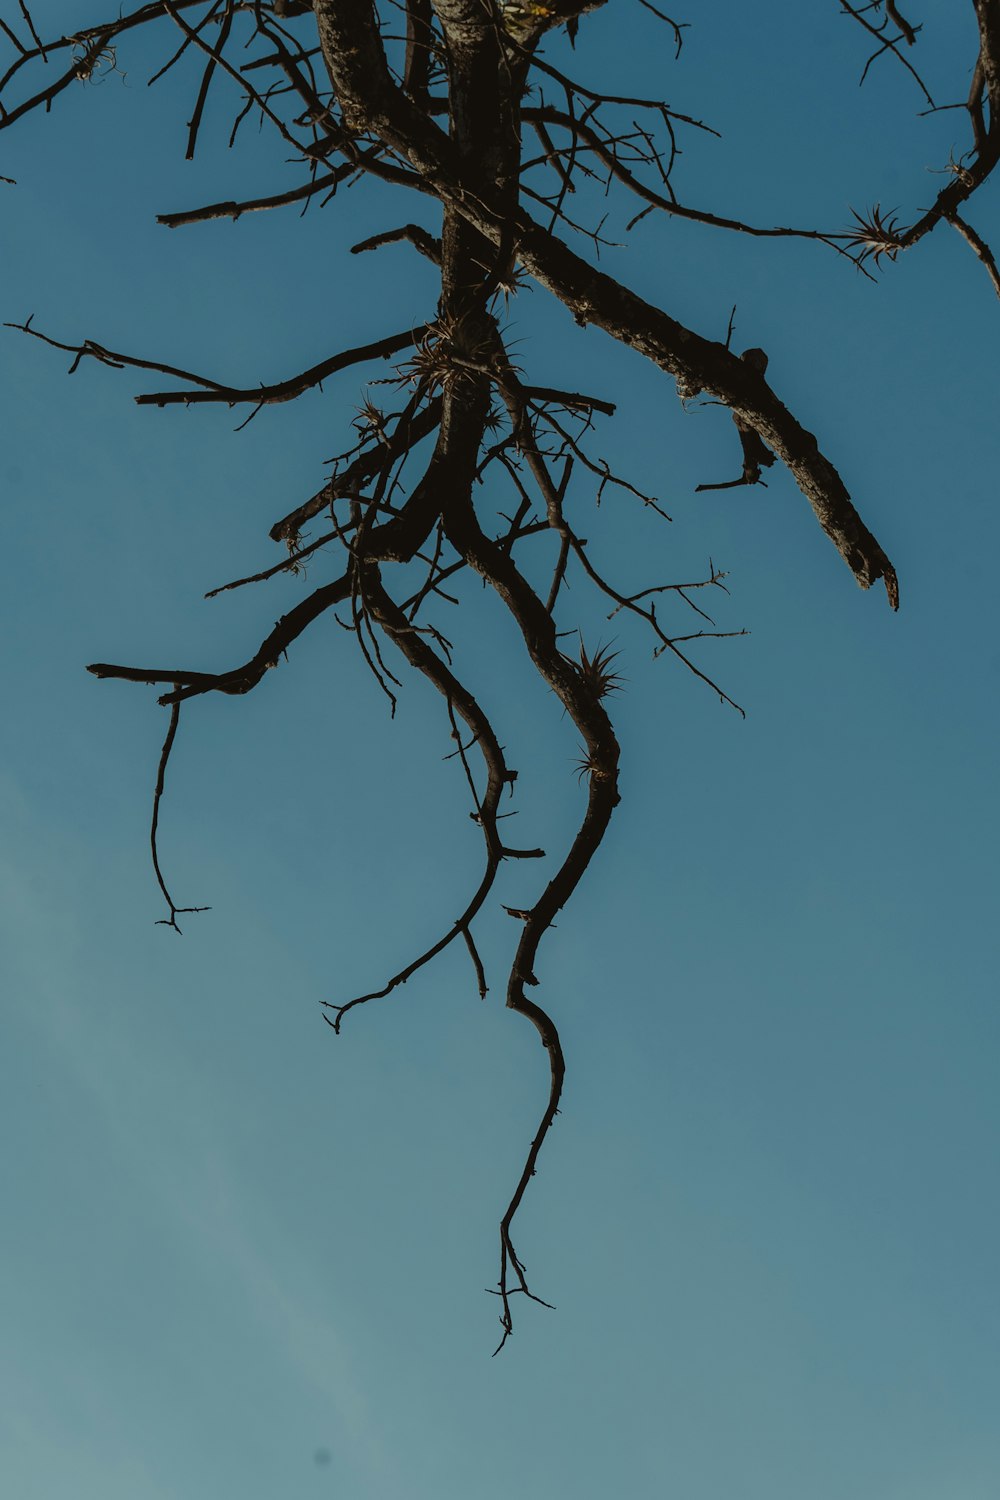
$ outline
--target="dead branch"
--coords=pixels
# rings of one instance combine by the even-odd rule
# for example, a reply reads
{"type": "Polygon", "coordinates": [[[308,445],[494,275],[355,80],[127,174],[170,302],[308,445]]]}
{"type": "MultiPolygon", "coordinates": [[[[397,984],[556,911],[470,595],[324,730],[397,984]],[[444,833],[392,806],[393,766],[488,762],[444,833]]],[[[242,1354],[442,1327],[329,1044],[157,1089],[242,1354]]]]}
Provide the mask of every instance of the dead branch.
{"type": "Polygon", "coordinates": [[[180,907],[175,904],[166,885],[161,869],[158,851],[158,829],[160,805],[164,789],[166,769],[174,743],[179,722],[180,704],[176,701],[171,707],[168,729],[160,755],[154,792],[150,831],[151,861],[157,882],[169,909],[168,918],[160,920],[157,925],[167,925],[179,934],[181,930],[177,921],[178,914],[197,913],[211,910],[206,906],[190,906],[180,907]]]}
{"type": "MultiPolygon", "coordinates": [[[[531,281],[582,326],[593,325],[670,376],[683,403],[699,395],[729,411],[740,442],[741,472],[699,490],[759,486],[763,471],[785,467],[860,586],[883,581],[892,609],[900,602],[895,570],[825,451],[768,382],[764,351],[732,352],[733,314],[724,344],[700,334],[593,262],[610,242],[599,194],[641,203],[628,228],[653,211],[744,237],[824,242],[872,277],[945,221],[967,242],[1000,294],[996,257],[962,211],[1000,161],[1000,11],[995,0],[972,0],[978,38],[965,114],[971,139],[931,206],[912,218],[874,205],[844,231],[762,226],[689,205],[674,179],[692,131],[718,136],[708,123],[661,100],[608,93],[571,77],[537,50],[545,33],[564,25],[571,36],[590,3],[560,0],[541,8],[479,0],[400,0],[398,21],[368,0],[154,0],[131,12],[43,42],[29,12],[0,31],[15,54],[0,81],[0,129],[56,107],[65,90],[111,67],[136,28],[159,28],[170,41],[154,77],[179,81],[178,58],[199,61],[184,134],[189,157],[210,124],[212,88],[236,89],[235,131],[252,115],[290,157],[301,181],[285,191],[230,198],[158,217],[167,228],[330,199],[342,185],[368,185],[401,199],[386,229],[352,245],[355,255],[406,242],[435,268],[436,291],[418,326],[326,355],[299,373],[270,383],[222,382],[162,361],[47,336],[27,321],[9,325],[71,356],[71,374],[87,362],[149,372],[181,386],[137,395],[139,405],[266,405],[292,400],[346,370],[378,361],[378,376],[353,406],[348,446],[315,477],[316,488],[272,525],[269,536],[286,549],[279,561],[210,591],[209,597],[328,561],[333,544],[343,573],[306,594],[271,627],[264,621],[249,659],[221,672],[93,663],[94,676],[155,685],[171,715],[156,774],[150,837],[153,868],[173,929],[185,908],[175,906],[160,869],[157,836],[165,776],[183,701],[214,691],[237,696],[254,690],[308,628],[327,613],[343,625],[394,709],[400,660],[444,699],[450,740],[483,842],[482,870],[430,942],[377,989],[345,1001],[324,1000],[324,1018],[337,1032],[350,1010],[393,993],[461,937],[481,997],[488,982],[475,931],[492,909],[500,864],[541,857],[539,847],[512,848],[500,834],[501,803],[516,787],[480,686],[456,673],[452,641],[465,645],[470,571],[498,598],[520,635],[526,665],[549,687],[579,736],[586,803],[558,869],[505,909],[522,924],[506,984],[506,1006],[532,1024],[549,1060],[548,1093],[500,1224],[500,1348],[514,1329],[514,1297],[537,1301],[514,1243],[515,1220],[560,1106],[566,1072],[555,1001],[537,1004],[539,945],[595,858],[618,802],[619,747],[606,704],[618,685],[617,650],[585,644],[576,589],[608,616],[639,625],[655,655],[675,660],[732,707],[739,707],[702,665],[703,643],[746,633],[720,627],[700,602],[728,576],[713,564],[694,582],[660,581],[655,570],[623,583],[579,520],[582,490],[597,504],[612,485],[669,520],[656,498],[593,449],[598,416],[612,418],[623,402],[581,391],[574,371],[542,370],[506,343],[499,312],[531,281]],[[677,630],[674,611],[694,610],[696,630],[677,630]],[[572,229],[583,237],[579,254],[560,236],[572,229]],[[447,640],[436,618],[446,605],[452,611],[447,640]],[[433,230],[412,220],[432,213],[433,230]]],[[[886,52],[908,69],[935,107],[908,54],[923,37],[892,0],[858,6],[842,3],[873,49],[862,78],[886,52]]],[[[670,28],[679,57],[683,26],[645,0],[641,7],[670,28]]],[[[783,370],[780,389],[795,390],[796,371],[783,370]]]]}
{"type": "Polygon", "coordinates": [[[89,357],[112,368],[135,368],[153,371],[196,384],[201,389],[144,393],[134,396],[135,404],[162,407],[170,405],[223,404],[230,406],[251,403],[256,407],[294,400],[309,390],[322,386],[323,381],[342,370],[371,359],[387,359],[418,342],[428,331],[428,324],[359,347],[342,351],[288,379],[247,389],[230,386],[158,361],[151,361],[109,350],[91,339],[75,346],[52,338],[32,328],[30,318],[23,324],[4,324],[75,355],[69,372],[74,374],[83,359],[89,357]]]}

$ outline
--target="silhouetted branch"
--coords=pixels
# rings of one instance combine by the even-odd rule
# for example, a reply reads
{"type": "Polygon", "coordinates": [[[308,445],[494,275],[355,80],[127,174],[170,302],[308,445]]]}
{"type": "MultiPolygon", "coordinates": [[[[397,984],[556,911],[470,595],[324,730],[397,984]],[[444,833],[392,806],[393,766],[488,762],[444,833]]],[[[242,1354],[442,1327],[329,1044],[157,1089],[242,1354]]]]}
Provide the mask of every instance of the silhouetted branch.
{"type": "Polygon", "coordinates": [[[965,221],[953,210],[948,217],[950,222],[984,265],[996,292],[1000,297],[1000,274],[994,254],[984,239],[965,221]]]}
{"type": "Polygon", "coordinates": [[[202,389],[137,394],[134,398],[137,405],[191,405],[203,403],[233,405],[249,403],[260,406],[293,400],[339,371],[370,359],[386,359],[418,342],[429,330],[425,325],[338,353],[294,376],[272,384],[248,388],[232,387],[165,363],[147,360],[110,350],[90,339],[74,346],[52,338],[32,328],[30,318],[23,324],[4,324],[75,355],[69,373],[75,373],[82,359],[89,357],[114,369],[131,368],[145,369],[195,383],[202,389]]]}
{"type": "Polygon", "coordinates": [[[179,722],[180,704],[175,702],[171,708],[169,723],[158,766],[153,802],[150,831],[151,859],[157,882],[169,909],[169,917],[160,921],[156,925],[167,925],[177,932],[182,932],[176,920],[179,914],[204,912],[211,909],[206,906],[196,906],[178,907],[174,902],[165,883],[160,866],[157,841],[160,803],[163,795],[166,769],[173,746],[179,722]]]}
{"type": "MultiPolygon", "coordinates": [[[[590,395],[576,369],[533,368],[521,330],[542,293],[670,377],[683,404],[699,396],[728,409],[740,443],[741,471],[698,490],[750,489],[784,466],[861,587],[883,580],[892,609],[900,602],[895,570],[818,440],[769,384],[763,350],[732,351],[735,308],[723,344],[698,332],[593,262],[611,242],[603,196],[628,204],[628,229],[653,212],[764,241],[820,240],[872,278],[944,221],[966,240],[1000,294],[996,257],[960,212],[1000,161],[1000,9],[995,0],[972,0],[978,39],[965,111],[971,140],[931,205],[914,217],[876,202],[842,232],[766,226],[688,206],[676,180],[691,131],[718,136],[710,125],[662,100],[609,93],[570,77],[537,49],[546,32],[564,26],[571,40],[590,0],[523,6],[483,0],[401,0],[390,9],[363,0],[156,0],[128,14],[43,42],[28,9],[0,31],[15,54],[0,82],[0,128],[55,106],[65,90],[111,69],[131,32],[158,26],[169,41],[152,81],[197,58],[201,68],[185,137],[189,157],[211,123],[210,89],[227,79],[239,92],[230,145],[243,120],[256,115],[304,180],[282,192],[234,197],[158,217],[169,228],[311,202],[345,185],[374,187],[371,224],[398,224],[354,243],[355,255],[405,242],[433,265],[434,290],[415,327],[324,357],[295,375],[269,383],[223,382],[159,361],[50,337],[26,321],[9,325],[71,356],[71,374],[86,361],[155,373],[182,387],[137,395],[139,405],[265,405],[292,400],[343,371],[379,360],[379,377],[357,398],[345,447],[268,533],[284,550],[279,561],[211,590],[208,597],[312,566],[327,567],[332,543],[343,573],[300,598],[273,626],[263,620],[250,658],[222,672],[93,663],[94,676],[155,685],[171,712],[155,785],[150,839],[154,872],[175,930],[179,913],[161,872],[156,838],[165,776],[183,700],[212,692],[249,693],[313,623],[329,612],[344,628],[395,709],[398,657],[444,699],[451,740],[484,844],[481,872],[423,950],[370,993],[322,1006],[335,1031],[350,1010],[392,993],[461,937],[481,997],[488,982],[474,927],[496,903],[496,878],[504,860],[534,861],[542,850],[509,846],[499,832],[515,782],[478,685],[459,676],[474,573],[518,629],[526,664],[552,692],[582,741],[579,777],[587,792],[576,830],[551,878],[529,886],[506,911],[521,925],[506,984],[506,1006],[532,1024],[549,1059],[548,1093],[500,1224],[500,1348],[512,1332],[514,1297],[535,1301],[512,1229],[560,1105],[566,1069],[553,1000],[536,1003],[538,946],[593,861],[618,801],[619,745],[605,704],[618,685],[617,649],[584,643],[577,588],[611,618],[638,621],[656,656],[670,656],[728,704],[739,707],[701,666],[701,643],[745,633],[720,627],[702,605],[727,575],[713,564],[695,582],[650,582],[644,556],[640,589],[614,580],[634,566],[627,552],[610,562],[579,521],[581,493],[598,502],[614,486],[670,521],[656,496],[592,449],[599,416],[614,417],[628,394],[590,395]],[[530,281],[536,290],[517,307],[517,345],[506,343],[500,314],[530,281]],[[678,632],[674,612],[696,613],[695,630],[678,632]],[[582,235],[582,255],[560,238],[564,229],[582,235]],[[456,624],[444,636],[437,619],[447,605],[456,624]],[[433,213],[433,230],[413,221],[433,213]]],[[[895,3],[842,3],[873,46],[861,80],[885,51],[904,64],[937,109],[907,54],[923,37],[895,3]]],[[[644,0],[641,8],[670,28],[678,57],[685,25],[644,0]]],[[[781,388],[797,392],[809,379],[808,360],[782,371],[781,388]]],[[[294,251],[278,266],[262,264],[261,277],[295,271],[294,251]]]]}
{"type": "Polygon", "coordinates": [[[339,184],[355,174],[358,169],[354,163],[350,162],[310,182],[278,194],[240,201],[231,200],[209,205],[196,209],[158,215],[157,222],[170,228],[221,218],[239,219],[244,214],[280,207],[307,200],[327,190],[333,190],[339,184]]]}

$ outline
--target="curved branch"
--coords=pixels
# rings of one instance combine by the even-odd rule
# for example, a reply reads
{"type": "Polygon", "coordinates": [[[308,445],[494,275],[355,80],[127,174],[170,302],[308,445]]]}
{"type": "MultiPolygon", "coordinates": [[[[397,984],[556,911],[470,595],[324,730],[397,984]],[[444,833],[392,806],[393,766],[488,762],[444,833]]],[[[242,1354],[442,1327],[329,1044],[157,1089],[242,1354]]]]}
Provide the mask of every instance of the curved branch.
{"type": "Polygon", "coordinates": [[[222,403],[229,405],[252,403],[256,405],[277,404],[296,399],[307,391],[322,385],[323,381],[342,370],[370,359],[387,359],[417,343],[428,332],[428,324],[419,326],[364,345],[342,351],[293,376],[277,382],[252,388],[228,387],[196,377],[192,378],[210,389],[144,393],[134,397],[137,404],[163,406],[177,404],[222,403]]]}
{"type": "Polygon", "coordinates": [[[187,698],[216,690],[229,695],[242,695],[255,688],[268,670],[274,668],[291,643],[316,619],[328,609],[350,597],[351,579],[349,571],[339,579],[316,590],[280,619],[253,656],[243,665],[221,674],[206,673],[181,669],[139,668],[103,663],[89,664],[86,671],[101,679],[109,678],[148,684],[174,683],[173,690],[162,695],[159,700],[163,704],[176,704],[187,698]]]}
{"type": "Polygon", "coordinates": [[[222,404],[229,406],[252,403],[257,407],[288,402],[315,388],[335,373],[370,359],[386,359],[418,343],[429,332],[429,325],[422,325],[333,355],[296,375],[274,383],[250,388],[232,387],[169,364],[144,359],[110,350],[93,340],[74,345],[57,340],[34,329],[30,317],[24,324],[8,323],[4,325],[43,341],[50,346],[74,354],[69,373],[75,373],[84,358],[93,358],[99,363],[115,369],[132,368],[147,370],[192,382],[201,388],[167,392],[141,393],[133,398],[137,404],[164,407],[169,405],[222,404]]]}
{"type": "Polygon", "coordinates": [[[565,1063],[558,1031],[553,1018],[524,992],[538,983],[534,970],[540,939],[578,886],[604,836],[619,797],[617,775],[619,747],[599,693],[559,650],[553,619],[506,552],[482,533],[471,507],[448,504],[443,515],[449,540],[496,592],[513,615],[535,667],[552,688],[584,738],[589,786],[587,809],[570,850],[527,916],[508,982],[507,1007],[524,1016],[534,1026],[549,1057],[550,1077],[548,1100],[515,1189],[500,1224],[500,1294],[502,1336],[496,1352],[503,1347],[514,1327],[510,1297],[515,1290],[534,1299],[512,1239],[512,1224],[536,1168],[541,1149],[558,1112],[565,1075],[565,1063]],[[517,1286],[509,1284],[512,1272],[517,1286]]]}
{"type": "Polygon", "coordinates": [[[232,200],[206,205],[201,208],[157,215],[157,222],[170,229],[221,218],[229,218],[236,221],[244,214],[285,206],[308,199],[328,189],[332,190],[360,169],[352,160],[323,176],[284,192],[242,201],[232,200]]]}
{"type": "MultiPolygon", "coordinates": [[[[471,732],[487,770],[487,786],[481,799],[469,779],[475,803],[474,818],[482,829],[486,850],[486,865],[479,884],[460,917],[441,938],[387,981],[381,989],[359,996],[344,1004],[321,1002],[334,1018],[324,1017],[337,1033],[346,1014],[356,1006],[387,996],[451,944],[461,934],[471,946],[471,925],[492,890],[503,857],[543,858],[542,849],[516,851],[503,846],[496,823],[502,791],[516,780],[516,772],[510,772],[490,721],[474,697],[430,647],[418,629],[388,595],[374,566],[366,567],[365,597],[373,617],[415,670],[425,677],[445,697],[451,715],[456,711],[471,732]]],[[[481,964],[476,964],[480,998],[486,997],[487,989],[481,964]]]]}
{"type": "Polygon", "coordinates": [[[178,915],[188,913],[200,913],[211,909],[206,906],[180,907],[176,905],[165,882],[160,866],[158,848],[158,834],[159,812],[164,789],[166,769],[175,739],[179,722],[180,704],[175,702],[171,707],[170,718],[158,765],[151,817],[150,834],[151,859],[156,880],[169,909],[169,918],[161,919],[156,925],[167,925],[179,934],[181,930],[177,921],[178,915]]]}

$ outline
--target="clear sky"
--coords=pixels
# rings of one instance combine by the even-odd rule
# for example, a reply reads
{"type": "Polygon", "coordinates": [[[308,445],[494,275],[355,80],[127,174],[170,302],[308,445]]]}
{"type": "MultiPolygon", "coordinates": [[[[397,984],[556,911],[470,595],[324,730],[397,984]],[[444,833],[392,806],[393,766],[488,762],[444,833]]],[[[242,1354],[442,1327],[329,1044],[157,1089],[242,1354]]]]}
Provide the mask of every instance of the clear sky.
{"type": "MultiPolygon", "coordinates": [[[[620,402],[594,447],[659,496],[673,525],[582,487],[574,503],[614,575],[633,587],[702,575],[710,556],[731,575],[718,622],[749,637],[705,644],[701,659],[748,712],[745,722],[574,585],[571,618],[620,651],[623,801],[605,848],[543,951],[540,995],[559,1020],[570,1069],[564,1105],[519,1222],[518,1244],[551,1311],[519,1306],[515,1336],[496,1361],[496,1226],[544,1101],[546,1062],[531,1027],[503,1010],[503,964],[516,933],[497,903],[479,930],[494,987],[483,1004],[458,951],[331,1033],[318,1008],[382,981],[457,912],[481,857],[439,699],[425,683],[407,681],[394,725],[349,636],[324,619],[249,698],[202,698],[185,709],[163,809],[162,859],[179,900],[213,908],[169,932],[147,858],[149,799],[166,720],[152,689],[93,681],[82,668],[93,659],[222,668],[246,657],[279,614],[338,564],[203,603],[206,589],[277,560],[267,527],[318,487],[363,392],[355,370],[295,405],[266,410],[240,435],[225,409],[137,409],[130,396],[153,382],[88,365],[67,381],[63,357],[11,331],[2,335],[5,688],[0,742],[4,1337],[0,1349],[0,1479],[11,1500],[470,1500],[672,1496],[693,1500],[994,1500],[1000,1490],[997,880],[997,297],[959,236],[937,233],[871,283],[822,245],[746,240],[651,216],[628,238],[629,202],[613,203],[603,264],[704,334],[721,338],[736,303],[736,347],[765,346],[773,385],[821,440],[901,574],[902,611],[859,591],[786,473],[763,489],[695,494],[739,468],[732,422],[715,407],[680,409],[670,380],[528,292],[505,315],[526,370],[620,402]]],[[[115,73],[0,137],[4,219],[2,317],[247,382],[269,379],[433,315],[434,274],[403,246],[351,259],[355,240],[433,210],[357,188],[301,220],[292,211],[170,232],[154,214],[297,182],[266,136],[223,149],[233,100],[220,88],[194,164],[181,160],[197,69],[144,87],[170,36],[122,47],[115,73]]],[[[839,228],[876,201],[912,220],[968,127],[958,111],[919,119],[920,94],[887,58],[857,87],[867,45],[834,3],[693,6],[681,62],[649,13],[622,0],[583,20],[576,56],[550,41],[579,78],[625,92],[655,92],[723,133],[687,136],[674,185],[684,201],[755,221],[839,228]]],[[[528,669],[503,615],[472,588],[458,648],[520,773],[518,836],[559,853],[580,811],[576,736],[528,669]]],[[[965,98],[974,51],[970,15],[924,0],[919,60],[942,103],[965,98]]],[[[529,905],[551,865],[505,870],[499,900],[529,905]]],[[[987,186],[968,216],[1000,244],[998,193],[987,186]]],[[[96,0],[59,0],[67,29],[101,17],[96,0]]]]}

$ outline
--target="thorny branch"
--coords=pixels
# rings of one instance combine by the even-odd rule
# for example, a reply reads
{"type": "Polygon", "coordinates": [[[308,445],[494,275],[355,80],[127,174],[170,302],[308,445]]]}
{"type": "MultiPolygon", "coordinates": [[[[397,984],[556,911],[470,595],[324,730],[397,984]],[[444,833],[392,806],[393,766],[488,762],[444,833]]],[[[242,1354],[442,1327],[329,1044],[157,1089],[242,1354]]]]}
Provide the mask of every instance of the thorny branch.
{"type": "MultiPolygon", "coordinates": [[[[534,1300],[512,1227],[561,1100],[566,1066],[554,1014],[533,999],[539,943],[596,855],[617,802],[619,749],[605,701],[619,684],[609,648],[587,648],[567,592],[579,581],[615,616],[636,617],[652,635],[654,654],[670,656],[736,708],[695,655],[702,640],[729,636],[690,595],[726,586],[715,564],[697,581],[620,584],[582,533],[581,496],[615,486],[667,521],[660,503],[590,451],[595,420],[616,411],[607,395],[531,378],[505,336],[500,311],[532,279],[584,325],[592,324],[671,376],[683,403],[701,395],[731,412],[743,458],[739,476],[698,486],[705,491],[762,484],[761,469],[784,466],[862,588],[883,580],[891,607],[898,607],[896,571],[858,512],[837,469],[767,382],[764,350],[731,351],[732,321],[724,344],[702,336],[569,247],[560,233],[578,228],[595,251],[604,244],[602,195],[621,193],[642,205],[627,227],[654,211],[724,233],[823,242],[864,270],[894,259],[945,221],[968,243],[1000,292],[996,259],[960,210],[991,175],[1000,157],[1000,0],[972,0],[978,40],[966,110],[972,139],[934,203],[906,228],[877,204],[845,231],[760,226],[687,204],[677,182],[686,140],[716,136],[711,124],[662,100],[611,94],[573,77],[540,52],[560,27],[574,40],[582,18],[603,0],[551,0],[544,8],[507,0],[412,0],[382,8],[373,0],[157,0],[43,41],[28,5],[18,0],[18,15],[0,25],[13,56],[0,80],[0,131],[53,106],[67,90],[116,65],[131,32],[148,27],[164,39],[164,60],[150,82],[198,62],[184,149],[193,156],[216,90],[234,106],[229,142],[250,115],[277,134],[296,174],[293,186],[159,215],[169,228],[289,206],[329,205],[342,185],[367,179],[411,198],[391,227],[353,246],[356,253],[420,254],[437,268],[440,298],[419,326],[329,355],[292,377],[259,386],[218,381],[159,360],[118,353],[93,340],[69,343],[35,329],[31,318],[8,325],[72,356],[71,372],[85,360],[166,376],[183,388],[139,394],[144,405],[266,404],[297,399],[340,371],[364,365],[383,371],[354,418],[355,440],[311,495],[293,505],[269,530],[286,555],[211,594],[328,564],[330,547],[345,565],[269,627],[246,661],[221,671],[92,664],[94,676],[156,685],[171,714],[156,777],[151,828],[152,865],[174,929],[185,908],[175,905],[161,873],[156,840],[165,773],[184,700],[211,692],[240,695],[255,689],[310,626],[342,604],[371,672],[395,703],[385,641],[438,692],[484,846],[484,866],[459,915],[380,987],[350,1000],[323,1000],[324,1017],[336,1032],[351,1009],[392,994],[460,936],[470,955],[478,993],[487,995],[487,977],[473,932],[505,861],[541,859],[542,849],[510,847],[500,834],[501,802],[514,796],[516,779],[480,694],[460,678],[434,609],[468,603],[442,586],[471,571],[499,598],[520,633],[526,657],[579,733],[587,803],[575,835],[544,889],[509,913],[522,924],[507,980],[506,1005],[533,1025],[550,1061],[549,1095],[500,1226],[500,1347],[513,1330],[513,1297],[534,1300]],[[658,610],[677,602],[709,627],[680,634],[658,610]],[[548,577],[536,589],[521,558],[546,546],[548,577]],[[439,234],[405,216],[422,203],[439,215],[439,234]],[[497,533],[481,518],[484,497],[504,519],[497,533]],[[568,635],[579,636],[576,654],[561,649],[568,635]]],[[[875,47],[863,71],[885,53],[907,68],[936,107],[907,53],[919,50],[922,28],[890,0],[858,6],[839,1],[875,47]]],[[[643,0],[642,9],[670,30],[678,57],[686,25],[643,0]]]]}

